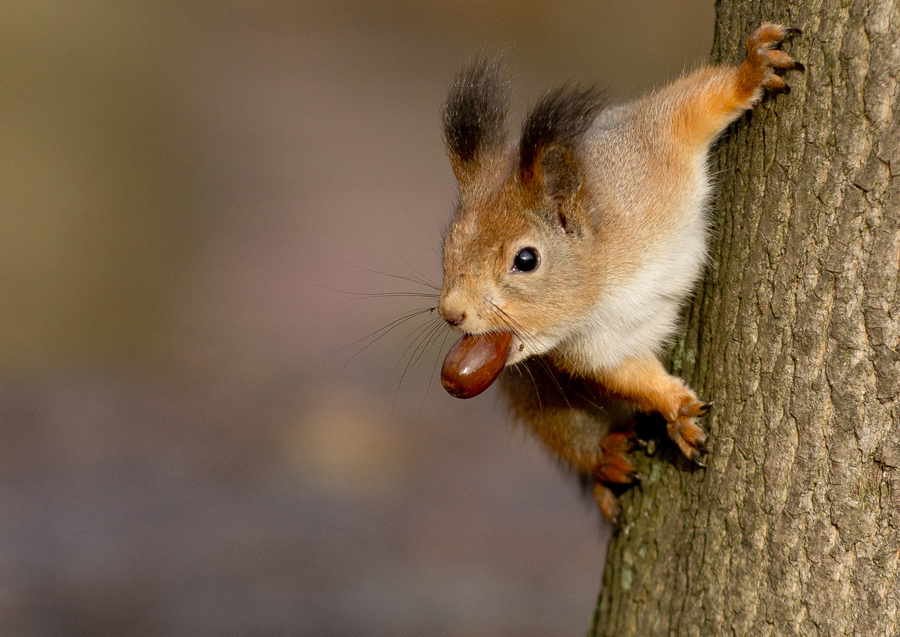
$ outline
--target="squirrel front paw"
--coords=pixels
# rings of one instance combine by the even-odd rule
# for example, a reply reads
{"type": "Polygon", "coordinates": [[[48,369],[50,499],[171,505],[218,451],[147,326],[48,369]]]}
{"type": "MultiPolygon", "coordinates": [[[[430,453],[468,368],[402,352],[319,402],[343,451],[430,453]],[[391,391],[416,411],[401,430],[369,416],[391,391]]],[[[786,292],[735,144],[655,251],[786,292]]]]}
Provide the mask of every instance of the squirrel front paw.
{"type": "Polygon", "coordinates": [[[738,84],[741,92],[749,96],[754,103],[760,100],[764,89],[782,92],[789,92],[790,88],[782,77],[775,72],[776,69],[805,71],[804,65],[777,47],[790,36],[802,33],[799,28],[771,23],[766,23],[759,27],[747,40],[747,57],[741,65],[738,72],[738,84]]]}
{"type": "Polygon", "coordinates": [[[667,420],[667,429],[669,436],[678,446],[684,455],[701,468],[706,466],[701,459],[702,455],[706,450],[705,444],[707,436],[706,432],[695,422],[697,418],[706,414],[711,407],[712,403],[699,401],[690,391],[689,396],[682,400],[682,404],[674,418],[667,420]]]}
{"type": "Polygon", "coordinates": [[[707,413],[711,404],[699,400],[697,396],[683,380],[669,374],[658,359],[651,357],[625,359],[617,367],[601,370],[597,383],[615,395],[633,403],[638,410],[647,413],[660,413],[667,423],[668,434],[690,461],[702,466],[701,456],[705,449],[706,433],[696,422],[697,418],[707,413]]]}

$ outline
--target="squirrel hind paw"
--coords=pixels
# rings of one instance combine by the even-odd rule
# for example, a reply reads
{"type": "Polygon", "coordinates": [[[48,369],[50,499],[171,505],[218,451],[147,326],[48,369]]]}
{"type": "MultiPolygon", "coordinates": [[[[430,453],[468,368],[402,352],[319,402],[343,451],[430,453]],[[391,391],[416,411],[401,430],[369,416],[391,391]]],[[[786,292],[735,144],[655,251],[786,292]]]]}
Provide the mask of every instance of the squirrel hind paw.
{"type": "Polygon", "coordinates": [[[593,493],[594,499],[605,518],[615,526],[619,526],[621,510],[617,497],[610,487],[612,485],[629,485],[641,482],[645,477],[637,471],[631,461],[630,456],[635,444],[635,435],[630,433],[612,433],[604,437],[600,442],[601,450],[593,475],[595,481],[593,493]]]}
{"type": "Polygon", "coordinates": [[[600,441],[602,453],[599,458],[594,473],[594,478],[601,483],[627,485],[639,481],[640,475],[630,459],[630,453],[633,449],[633,434],[612,433],[606,436],[600,441]]]}
{"type": "Polygon", "coordinates": [[[618,527],[621,520],[621,507],[616,496],[608,486],[598,482],[594,485],[593,496],[595,501],[604,517],[614,526],[618,527]]]}

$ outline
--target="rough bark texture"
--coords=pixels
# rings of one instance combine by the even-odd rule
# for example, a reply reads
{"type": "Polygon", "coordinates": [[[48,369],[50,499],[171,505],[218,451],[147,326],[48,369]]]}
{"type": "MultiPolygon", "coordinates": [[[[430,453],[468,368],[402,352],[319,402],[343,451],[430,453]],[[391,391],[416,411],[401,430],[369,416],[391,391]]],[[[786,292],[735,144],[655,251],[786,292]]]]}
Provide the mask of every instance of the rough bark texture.
{"type": "Polygon", "coordinates": [[[706,424],[711,433],[708,469],[692,471],[668,452],[640,460],[646,483],[623,496],[625,526],[610,544],[607,568],[591,635],[900,635],[900,297],[900,86],[900,9],[891,0],[796,0],[771,4],[726,0],[718,5],[714,60],[740,61],[746,36],[761,22],[772,20],[801,27],[805,34],[785,47],[807,65],[807,74],[790,73],[791,94],[771,99],[731,129],[716,151],[720,174],[708,275],[690,308],[685,340],[676,347],[674,368],[702,395],[716,404],[706,424]]]}

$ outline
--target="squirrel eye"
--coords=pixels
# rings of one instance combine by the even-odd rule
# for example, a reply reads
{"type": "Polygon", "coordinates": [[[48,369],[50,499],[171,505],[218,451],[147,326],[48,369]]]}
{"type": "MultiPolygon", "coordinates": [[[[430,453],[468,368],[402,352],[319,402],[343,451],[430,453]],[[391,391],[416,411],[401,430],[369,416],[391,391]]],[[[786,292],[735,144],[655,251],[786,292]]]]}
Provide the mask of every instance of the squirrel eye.
{"type": "Polygon", "coordinates": [[[540,260],[539,254],[535,248],[527,247],[519,250],[515,256],[513,266],[514,264],[514,270],[521,272],[530,272],[534,270],[538,267],[540,260]]]}

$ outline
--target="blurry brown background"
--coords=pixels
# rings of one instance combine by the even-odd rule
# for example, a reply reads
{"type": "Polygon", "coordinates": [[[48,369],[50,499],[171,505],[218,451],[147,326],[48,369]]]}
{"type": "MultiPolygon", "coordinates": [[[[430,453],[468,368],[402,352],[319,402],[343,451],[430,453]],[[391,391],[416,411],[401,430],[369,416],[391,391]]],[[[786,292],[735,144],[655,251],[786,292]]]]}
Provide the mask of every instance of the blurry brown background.
{"type": "Polygon", "coordinates": [[[570,477],[507,420],[492,394],[467,402],[450,399],[433,376],[445,331],[403,377],[418,322],[406,324],[350,360],[367,341],[350,344],[428,300],[358,299],[351,293],[420,291],[416,284],[369,271],[440,281],[438,237],[452,210],[455,187],[441,144],[437,113],[458,63],[486,45],[504,50],[515,74],[517,114],[542,91],[567,79],[599,82],[616,98],[638,95],[707,57],[714,16],[711,0],[542,2],[451,0],[435,3],[394,0],[318,3],[260,0],[218,2],[25,0],[0,3],[0,181],[3,193],[0,259],[0,634],[17,636],[578,635],[586,628],[601,578],[607,529],[570,477]]]}

